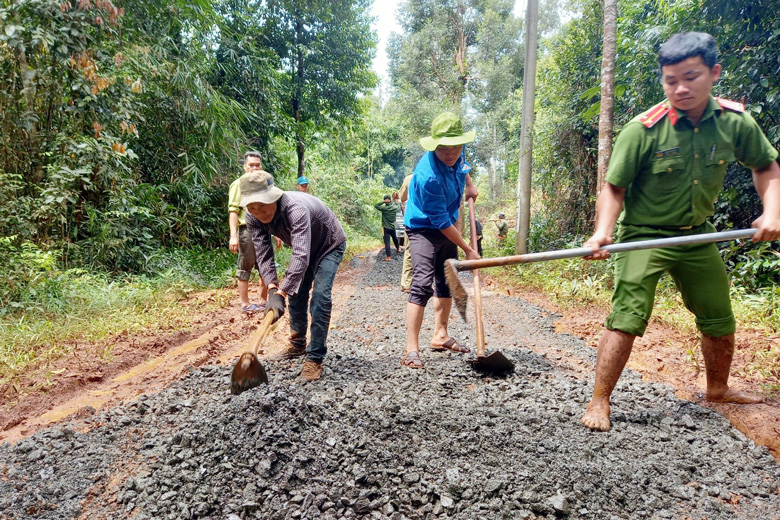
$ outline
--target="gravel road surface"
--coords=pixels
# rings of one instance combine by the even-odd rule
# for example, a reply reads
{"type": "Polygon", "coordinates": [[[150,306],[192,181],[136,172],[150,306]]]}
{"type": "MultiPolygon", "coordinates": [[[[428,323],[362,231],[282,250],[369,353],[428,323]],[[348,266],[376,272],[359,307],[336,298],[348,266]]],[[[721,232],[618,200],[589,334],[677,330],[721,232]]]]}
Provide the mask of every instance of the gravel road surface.
{"type": "MultiPolygon", "coordinates": [[[[297,378],[302,360],[265,363],[271,384],[232,397],[228,392],[231,366],[212,365],[192,370],[169,388],[114,408],[93,413],[88,431],[76,424],[58,424],[12,445],[0,445],[0,519],[238,519],[445,518],[470,519],[780,519],[780,467],[765,448],[755,445],[714,411],[676,398],[671,387],[643,382],[633,371],[624,373],[614,394],[611,432],[594,434],[578,424],[591,392],[595,351],[576,338],[555,333],[555,316],[520,299],[484,293],[488,350],[499,349],[516,364],[516,371],[504,379],[475,373],[466,361],[474,354],[436,353],[423,348],[424,371],[399,366],[405,342],[405,296],[398,287],[400,255],[391,262],[355,258],[352,293],[335,316],[322,380],[308,384],[297,378]]],[[[475,349],[473,325],[452,315],[451,334],[475,349]]],[[[432,305],[427,313],[420,344],[429,344],[432,326],[432,305]]]]}

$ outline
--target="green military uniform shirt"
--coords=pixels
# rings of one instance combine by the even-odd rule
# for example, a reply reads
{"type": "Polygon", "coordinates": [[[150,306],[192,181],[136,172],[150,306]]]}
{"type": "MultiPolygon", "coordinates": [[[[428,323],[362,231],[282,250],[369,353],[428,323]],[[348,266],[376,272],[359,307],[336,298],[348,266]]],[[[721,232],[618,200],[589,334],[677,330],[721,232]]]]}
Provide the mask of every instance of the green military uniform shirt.
{"type": "Polygon", "coordinates": [[[240,206],[241,199],[240,178],[231,183],[229,190],[229,195],[228,206],[229,212],[237,212],[238,216],[238,225],[242,226],[246,225],[245,218],[245,209],[240,206]]]}
{"type": "Polygon", "coordinates": [[[627,189],[620,222],[625,225],[659,227],[675,227],[700,226],[714,211],[714,202],[722,188],[727,165],[735,159],[748,168],[753,169],[763,168],[779,156],[750,114],[741,111],[735,102],[721,101],[724,105],[735,109],[724,109],[712,95],[698,126],[694,127],[684,113],[677,111],[666,101],[630,121],[619,134],[611,157],[606,179],[610,184],[627,189]]]}
{"type": "Polygon", "coordinates": [[[400,204],[392,202],[388,204],[381,202],[375,205],[374,207],[381,212],[382,227],[391,230],[395,230],[396,215],[400,208],[400,204]]]}
{"type": "Polygon", "coordinates": [[[498,234],[502,236],[507,236],[508,232],[508,225],[507,221],[503,219],[498,219],[500,220],[496,223],[498,230],[498,234]]]}

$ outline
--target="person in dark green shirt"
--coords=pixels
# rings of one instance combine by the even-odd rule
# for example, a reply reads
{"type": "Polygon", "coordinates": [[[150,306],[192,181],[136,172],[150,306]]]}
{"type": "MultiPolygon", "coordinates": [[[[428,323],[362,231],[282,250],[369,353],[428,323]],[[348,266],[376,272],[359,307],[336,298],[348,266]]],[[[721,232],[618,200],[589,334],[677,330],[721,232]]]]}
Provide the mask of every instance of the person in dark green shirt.
{"type": "Polygon", "coordinates": [[[381,212],[381,217],[383,229],[383,237],[386,256],[385,260],[389,262],[392,258],[391,255],[392,251],[390,245],[390,240],[392,239],[397,252],[401,252],[399,243],[395,231],[395,225],[396,215],[400,209],[399,203],[391,201],[391,197],[387,194],[382,202],[378,203],[373,207],[381,212]]]}
{"type": "Polygon", "coordinates": [[[499,246],[503,246],[502,245],[508,234],[508,224],[504,214],[500,213],[496,222],[498,233],[498,240],[499,246]]]}
{"type": "MultiPolygon", "coordinates": [[[[714,213],[714,201],[721,190],[728,163],[736,160],[752,171],[754,185],[763,203],[763,214],[752,223],[757,230],[753,241],[770,241],[780,238],[780,167],[777,162],[778,154],[742,104],[713,97],[711,91],[721,72],[715,39],[707,33],[689,32],[673,36],[660,48],[658,58],[666,100],[627,123],[617,138],[603,187],[596,204],[596,229],[585,245],[595,252],[585,259],[603,259],[610,255],[600,247],[611,243],[615,225],[619,222],[617,236],[620,242],[711,232],[716,229],[707,219],[714,213]]],[[[715,243],[620,253],[615,255],[615,288],[611,312],[606,321],[606,330],[599,343],[593,396],[581,421],[589,429],[605,431],[610,428],[610,396],[630,355],[635,338],[644,334],[652,309],[657,282],[664,271],[672,276],[686,306],[695,316],[700,334],[707,382],[706,397],[709,401],[740,403],[761,403],[761,397],[729,388],[728,379],[734,350],[736,321],[731,309],[727,274],[715,243]]]]}

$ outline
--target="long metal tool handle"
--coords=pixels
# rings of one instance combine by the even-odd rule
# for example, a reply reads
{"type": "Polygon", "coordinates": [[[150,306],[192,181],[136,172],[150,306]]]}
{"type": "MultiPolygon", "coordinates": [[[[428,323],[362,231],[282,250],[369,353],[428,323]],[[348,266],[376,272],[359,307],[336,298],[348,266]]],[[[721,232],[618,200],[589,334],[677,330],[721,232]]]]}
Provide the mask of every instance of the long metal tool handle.
{"type": "MultiPolygon", "coordinates": [[[[476,268],[473,272],[473,284],[475,308],[475,316],[477,340],[477,357],[481,358],[485,356],[485,341],[484,326],[482,312],[481,289],[481,282],[479,272],[476,268]]],[[[470,227],[471,245],[474,250],[477,250],[477,239],[475,211],[473,198],[468,198],[470,227]]]]}
{"type": "MultiPolygon", "coordinates": [[[[728,231],[648,240],[613,244],[600,248],[611,253],[657,248],[727,241],[752,237],[757,229],[741,229],[728,231]]],[[[475,260],[464,260],[456,263],[456,269],[460,271],[544,261],[588,256],[594,253],[591,248],[581,247],[564,250],[560,250],[475,260]]]]}

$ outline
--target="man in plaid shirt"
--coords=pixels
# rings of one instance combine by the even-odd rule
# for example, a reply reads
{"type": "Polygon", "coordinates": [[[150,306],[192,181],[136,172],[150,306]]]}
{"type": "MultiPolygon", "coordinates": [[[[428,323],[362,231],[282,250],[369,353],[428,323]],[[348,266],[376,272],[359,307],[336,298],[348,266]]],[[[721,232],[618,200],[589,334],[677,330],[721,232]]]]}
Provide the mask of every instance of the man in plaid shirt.
{"type": "Polygon", "coordinates": [[[327,351],[326,343],[332,308],[332,288],[335,276],[345,250],[346,236],[340,223],[333,212],[318,198],[297,191],[285,192],[275,186],[273,177],[263,170],[244,174],[240,179],[241,205],[247,209],[246,222],[254,242],[260,275],[270,290],[265,313],[274,312],[274,323],[283,315],[288,301],[290,314],[290,346],[272,359],[289,359],[305,355],[306,359],[300,376],[307,381],[319,379],[322,372],[322,363],[327,351]],[[292,248],[292,256],[283,281],[279,284],[271,235],[276,236],[292,248]],[[311,340],[307,346],[308,311],[312,315],[311,340]]]}

